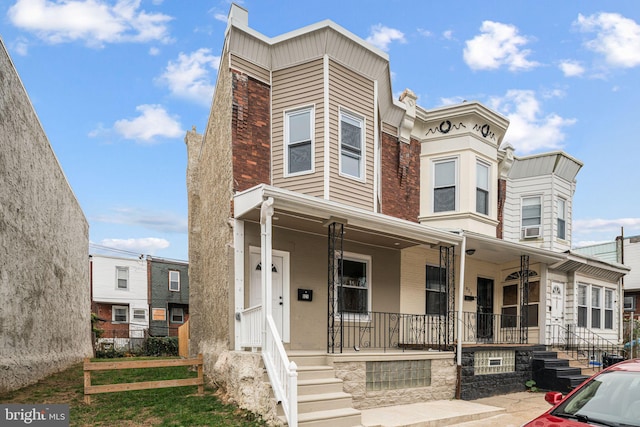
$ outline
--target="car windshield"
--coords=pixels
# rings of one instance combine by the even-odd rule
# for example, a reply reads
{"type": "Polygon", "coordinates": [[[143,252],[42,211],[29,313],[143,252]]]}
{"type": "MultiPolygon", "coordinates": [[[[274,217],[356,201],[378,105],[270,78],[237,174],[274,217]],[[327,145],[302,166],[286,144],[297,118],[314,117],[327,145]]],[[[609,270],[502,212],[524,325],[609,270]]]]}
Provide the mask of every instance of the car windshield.
{"type": "Polygon", "coordinates": [[[619,426],[640,426],[640,372],[618,371],[607,371],[596,377],[583,386],[580,390],[564,401],[551,413],[560,417],[568,417],[604,425],[619,426]]]}

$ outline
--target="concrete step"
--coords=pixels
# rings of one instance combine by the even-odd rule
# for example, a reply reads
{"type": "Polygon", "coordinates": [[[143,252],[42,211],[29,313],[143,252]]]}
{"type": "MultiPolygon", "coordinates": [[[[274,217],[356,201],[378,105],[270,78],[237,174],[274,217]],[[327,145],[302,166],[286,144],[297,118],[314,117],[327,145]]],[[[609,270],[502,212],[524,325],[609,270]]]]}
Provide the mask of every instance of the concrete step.
{"type": "Polygon", "coordinates": [[[307,380],[329,378],[335,378],[335,371],[332,367],[328,366],[312,365],[302,365],[298,367],[298,380],[307,380]]]}
{"type": "MultiPolygon", "coordinates": [[[[357,427],[361,426],[361,411],[351,408],[340,409],[322,411],[299,414],[298,421],[298,426],[303,427],[357,427]]],[[[283,416],[280,418],[286,426],[287,424],[283,416]]]]}
{"type": "Polygon", "coordinates": [[[327,358],[325,353],[313,352],[306,352],[302,351],[294,352],[296,351],[291,351],[287,353],[289,360],[294,361],[298,367],[303,366],[327,366],[327,358]]]}
{"type": "Polygon", "coordinates": [[[304,380],[298,380],[298,394],[299,396],[315,394],[332,393],[343,392],[343,381],[334,377],[332,378],[327,378],[304,380]]]}

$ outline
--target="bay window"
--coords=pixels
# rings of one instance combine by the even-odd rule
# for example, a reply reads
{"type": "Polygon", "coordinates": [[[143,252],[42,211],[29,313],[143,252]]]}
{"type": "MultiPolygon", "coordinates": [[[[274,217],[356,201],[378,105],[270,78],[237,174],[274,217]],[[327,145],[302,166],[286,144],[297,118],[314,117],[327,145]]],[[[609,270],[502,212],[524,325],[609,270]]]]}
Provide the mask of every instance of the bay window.
{"type": "Polygon", "coordinates": [[[476,167],[476,212],[481,214],[488,215],[489,213],[489,166],[482,162],[477,162],[476,167]]]}
{"type": "Polygon", "coordinates": [[[364,119],[344,112],[340,112],[340,170],[341,174],[360,179],[364,179],[364,119]]]}
{"type": "Polygon", "coordinates": [[[438,161],[434,163],[433,208],[434,212],[456,211],[456,201],[457,163],[456,159],[450,159],[448,160],[438,161]]]}
{"type": "Polygon", "coordinates": [[[312,171],[313,147],[313,107],[306,108],[285,112],[285,170],[286,175],[292,175],[304,173],[312,171]]]}

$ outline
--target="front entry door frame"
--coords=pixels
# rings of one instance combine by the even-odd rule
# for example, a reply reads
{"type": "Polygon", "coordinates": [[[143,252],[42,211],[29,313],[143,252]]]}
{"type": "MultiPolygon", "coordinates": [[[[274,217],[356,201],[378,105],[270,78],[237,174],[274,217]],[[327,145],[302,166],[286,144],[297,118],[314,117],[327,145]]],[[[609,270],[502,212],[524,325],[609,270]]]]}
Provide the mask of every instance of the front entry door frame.
{"type": "Polygon", "coordinates": [[[565,283],[553,281],[551,284],[550,309],[551,338],[553,343],[559,342],[565,325],[564,321],[565,301],[564,295],[565,291],[565,283]]]}
{"type": "MultiPolygon", "coordinates": [[[[283,342],[290,343],[290,256],[289,252],[276,250],[272,250],[272,258],[273,266],[281,267],[281,273],[277,272],[281,279],[281,291],[279,291],[280,283],[275,279],[272,284],[272,314],[277,324],[283,342]],[[281,317],[281,323],[276,320],[281,317]]],[[[261,303],[262,297],[261,275],[254,274],[257,266],[261,261],[261,247],[250,246],[250,258],[249,256],[250,268],[249,275],[250,279],[249,290],[249,306],[253,306],[257,303],[261,303]]]]}
{"type": "Polygon", "coordinates": [[[490,279],[478,277],[477,280],[477,338],[479,342],[492,343],[494,338],[494,316],[493,312],[494,306],[494,281],[490,279]]]}

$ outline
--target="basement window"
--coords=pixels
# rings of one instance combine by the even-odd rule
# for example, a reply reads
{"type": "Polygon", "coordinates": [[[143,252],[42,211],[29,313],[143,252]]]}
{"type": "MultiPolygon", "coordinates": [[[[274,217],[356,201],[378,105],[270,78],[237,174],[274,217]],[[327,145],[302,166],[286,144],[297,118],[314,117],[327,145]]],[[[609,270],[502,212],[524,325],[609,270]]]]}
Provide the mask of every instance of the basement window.
{"type": "Polygon", "coordinates": [[[503,350],[489,350],[487,351],[478,351],[474,353],[474,369],[475,375],[482,375],[515,372],[515,351],[503,350]]]}

